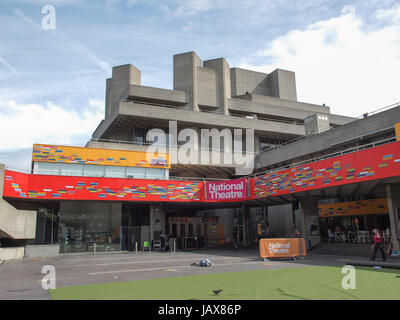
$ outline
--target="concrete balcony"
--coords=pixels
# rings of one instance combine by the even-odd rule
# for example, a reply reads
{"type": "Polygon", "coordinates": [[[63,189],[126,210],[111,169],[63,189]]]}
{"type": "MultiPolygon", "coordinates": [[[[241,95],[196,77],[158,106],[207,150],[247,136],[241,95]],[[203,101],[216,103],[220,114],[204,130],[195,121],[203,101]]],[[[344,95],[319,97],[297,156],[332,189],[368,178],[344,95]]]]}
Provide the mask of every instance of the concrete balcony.
{"type": "Polygon", "coordinates": [[[175,90],[162,89],[158,88],[144,86],[138,85],[130,85],[127,100],[138,101],[152,103],[164,104],[176,106],[180,106],[184,105],[188,103],[187,95],[186,92],[175,90]]]}

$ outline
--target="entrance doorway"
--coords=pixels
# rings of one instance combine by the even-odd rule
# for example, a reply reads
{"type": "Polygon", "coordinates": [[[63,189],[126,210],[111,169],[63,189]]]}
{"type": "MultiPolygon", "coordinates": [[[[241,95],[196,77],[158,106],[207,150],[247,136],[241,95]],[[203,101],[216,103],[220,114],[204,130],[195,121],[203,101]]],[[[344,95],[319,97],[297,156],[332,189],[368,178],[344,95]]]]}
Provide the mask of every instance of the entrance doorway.
{"type": "Polygon", "coordinates": [[[219,238],[218,226],[218,217],[183,217],[173,216],[168,218],[169,236],[171,240],[176,241],[177,249],[183,249],[181,250],[189,249],[202,248],[203,246],[210,247],[217,246],[219,238]],[[193,248],[193,240],[196,241],[195,248],[193,248]],[[191,248],[187,247],[190,242],[191,248]]]}
{"type": "Polygon", "coordinates": [[[58,242],[58,232],[59,218],[56,210],[49,209],[41,206],[38,210],[37,215],[36,227],[35,244],[53,244],[58,242]]]}

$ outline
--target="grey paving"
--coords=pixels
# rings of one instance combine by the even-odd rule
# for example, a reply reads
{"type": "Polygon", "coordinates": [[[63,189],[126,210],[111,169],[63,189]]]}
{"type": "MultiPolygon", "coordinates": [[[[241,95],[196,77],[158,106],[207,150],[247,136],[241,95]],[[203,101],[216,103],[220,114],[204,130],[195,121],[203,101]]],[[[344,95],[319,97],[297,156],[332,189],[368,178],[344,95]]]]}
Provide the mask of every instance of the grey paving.
{"type": "MultiPolygon", "coordinates": [[[[310,254],[302,260],[278,260],[264,262],[259,256],[257,250],[233,251],[225,250],[168,253],[127,253],[84,255],[66,255],[48,258],[37,258],[7,261],[0,266],[0,299],[50,299],[49,291],[42,289],[41,281],[45,275],[41,273],[42,267],[46,265],[54,265],[56,272],[56,283],[57,287],[113,282],[195,275],[253,270],[260,270],[282,268],[296,268],[308,266],[342,266],[347,262],[349,257],[315,254],[310,254]],[[209,259],[215,264],[209,268],[194,267],[190,265],[205,258],[209,259]]],[[[400,260],[389,257],[389,263],[394,261],[399,264],[400,260]]]]}

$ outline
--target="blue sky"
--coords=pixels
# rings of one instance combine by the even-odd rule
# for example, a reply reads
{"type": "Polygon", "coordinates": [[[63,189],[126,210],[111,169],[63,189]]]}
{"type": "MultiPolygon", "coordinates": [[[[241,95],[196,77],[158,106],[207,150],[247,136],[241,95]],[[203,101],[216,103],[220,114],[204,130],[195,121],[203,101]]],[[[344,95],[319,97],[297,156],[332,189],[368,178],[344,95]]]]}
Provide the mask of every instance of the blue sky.
{"type": "Polygon", "coordinates": [[[172,88],[172,55],[194,50],[204,60],[225,56],[231,67],[240,67],[269,72],[278,67],[295,71],[299,100],[318,104],[327,103],[333,113],[354,116],[400,101],[397,82],[400,71],[400,1],[370,0],[361,1],[301,0],[247,0],[239,1],[217,0],[75,0],[2,0],[0,7],[0,162],[12,167],[28,168],[32,143],[44,143],[84,145],[104,114],[105,79],[111,76],[111,67],[132,62],[142,73],[142,84],[155,87],[172,88]],[[46,5],[54,5],[56,12],[56,30],[41,29],[42,9],[46,5]]]}

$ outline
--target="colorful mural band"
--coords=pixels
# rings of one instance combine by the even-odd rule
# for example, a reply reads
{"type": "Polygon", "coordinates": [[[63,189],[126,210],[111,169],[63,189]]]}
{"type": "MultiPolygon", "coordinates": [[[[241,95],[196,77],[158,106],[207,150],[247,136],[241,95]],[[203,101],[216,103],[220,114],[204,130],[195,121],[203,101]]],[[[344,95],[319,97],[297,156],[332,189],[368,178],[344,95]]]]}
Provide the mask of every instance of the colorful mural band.
{"type": "Polygon", "coordinates": [[[352,215],[381,214],[388,214],[388,208],[387,201],[386,197],[381,199],[377,199],[354,201],[340,203],[328,204],[323,204],[318,206],[319,216],[322,217],[331,217],[352,215]]]}
{"type": "Polygon", "coordinates": [[[208,183],[212,188],[212,198],[210,192],[205,197],[204,183],[191,181],[153,180],[62,176],[26,174],[5,170],[4,196],[16,198],[43,199],[99,200],[152,201],[195,201],[202,202],[225,201],[239,201],[269,197],[366,181],[387,178],[400,175],[400,140],[392,143],[293,168],[245,179],[208,183]]]}
{"type": "Polygon", "coordinates": [[[259,198],[282,195],[304,191],[326,188],[341,185],[391,177],[400,175],[400,141],[352,153],[312,163],[306,165],[271,173],[269,173],[250,179],[252,194],[254,199],[259,198]]]}
{"type": "Polygon", "coordinates": [[[142,201],[200,201],[204,199],[203,192],[203,183],[199,182],[134,179],[85,177],[41,175],[30,175],[6,170],[5,175],[5,182],[4,195],[12,197],[34,199],[95,200],[142,201]]]}
{"type": "Polygon", "coordinates": [[[159,154],[148,161],[146,157],[146,152],[134,151],[118,150],[74,147],[50,145],[34,144],[33,148],[32,161],[46,162],[59,163],[78,164],[107,165],[116,166],[137,167],[160,168],[170,168],[169,159],[168,154],[159,154]]]}

